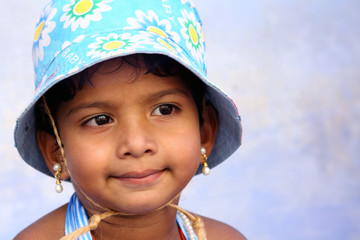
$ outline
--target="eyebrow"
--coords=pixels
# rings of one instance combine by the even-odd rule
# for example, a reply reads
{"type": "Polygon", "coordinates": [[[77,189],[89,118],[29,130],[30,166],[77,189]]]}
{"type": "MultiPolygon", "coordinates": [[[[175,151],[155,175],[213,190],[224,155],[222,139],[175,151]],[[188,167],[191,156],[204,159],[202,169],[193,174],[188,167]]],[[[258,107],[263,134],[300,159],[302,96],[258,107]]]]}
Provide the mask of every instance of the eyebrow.
{"type": "MultiPolygon", "coordinates": [[[[96,108],[113,108],[115,107],[113,103],[106,101],[95,101],[95,102],[79,104],[74,107],[70,109],[66,115],[69,116],[83,109],[96,108]]],[[[178,88],[174,88],[161,91],[160,91],[145,97],[145,100],[148,102],[154,101],[163,97],[170,95],[181,95],[184,97],[189,97],[189,93],[186,90],[178,88]]]]}
{"type": "Polygon", "coordinates": [[[83,109],[94,108],[109,108],[113,107],[113,104],[106,101],[94,101],[96,102],[86,103],[85,103],[77,105],[69,110],[69,112],[65,115],[69,116],[83,109]]]}
{"type": "Polygon", "coordinates": [[[145,98],[147,99],[145,100],[152,101],[159,99],[168,95],[182,95],[184,97],[189,97],[189,93],[185,90],[180,88],[173,88],[171,89],[164,90],[153,94],[149,94],[151,95],[145,98]]]}

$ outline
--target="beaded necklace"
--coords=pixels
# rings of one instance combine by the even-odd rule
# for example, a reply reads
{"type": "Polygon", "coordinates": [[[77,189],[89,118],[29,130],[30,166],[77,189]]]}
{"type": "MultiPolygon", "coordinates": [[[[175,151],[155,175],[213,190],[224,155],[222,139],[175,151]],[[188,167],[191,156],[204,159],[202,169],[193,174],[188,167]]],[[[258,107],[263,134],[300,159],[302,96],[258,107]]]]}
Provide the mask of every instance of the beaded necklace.
{"type": "Polygon", "coordinates": [[[177,220],[178,224],[182,231],[182,233],[185,233],[186,239],[187,240],[197,240],[197,237],[195,231],[194,231],[190,221],[188,217],[183,213],[178,211],[177,218],[177,220]],[[181,225],[180,221],[181,218],[182,223],[181,225]],[[180,216],[180,220],[179,217],[178,216],[180,216]],[[186,229],[183,229],[184,228],[186,229]]]}

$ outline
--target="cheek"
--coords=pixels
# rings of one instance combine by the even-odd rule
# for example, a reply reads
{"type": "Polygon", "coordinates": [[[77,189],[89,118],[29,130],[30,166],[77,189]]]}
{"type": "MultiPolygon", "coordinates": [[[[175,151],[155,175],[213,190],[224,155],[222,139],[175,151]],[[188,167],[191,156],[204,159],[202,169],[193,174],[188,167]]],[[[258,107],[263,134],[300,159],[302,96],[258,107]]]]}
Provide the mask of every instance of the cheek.
{"type": "Polygon", "coordinates": [[[182,134],[179,134],[179,142],[175,143],[175,148],[177,148],[177,153],[180,157],[180,163],[184,166],[184,171],[188,171],[192,173],[195,173],[198,166],[200,162],[200,152],[201,144],[200,129],[197,118],[193,117],[192,121],[188,121],[191,122],[186,127],[182,128],[180,127],[182,134]],[[190,168],[193,171],[189,171],[190,168]]]}
{"type": "Polygon", "coordinates": [[[191,177],[195,174],[200,162],[200,134],[198,129],[194,129],[194,133],[193,131],[192,134],[188,134],[182,138],[175,142],[172,148],[172,154],[175,161],[174,163],[179,171],[180,174],[185,174],[191,177]]]}
{"type": "Polygon", "coordinates": [[[72,178],[78,179],[82,179],[95,178],[102,173],[106,163],[104,160],[107,159],[105,155],[106,151],[103,147],[98,144],[91,144],[86,141],[73,138],[72,141],[66,141],[69,139],[64,139],[64,148],[70,173],[72,178]]]}
{"type": "Polygon", "coordinates": [[[199,144],[195,144],[194,142],[194,145],[190,146],[189,145],[188,154],[184,154],[183,159],[186,164],[185,163],[183,167],[184,172],[189,172],[190,177],[194,176],[195,173],[200,163],[200,148],[199,144]]]}

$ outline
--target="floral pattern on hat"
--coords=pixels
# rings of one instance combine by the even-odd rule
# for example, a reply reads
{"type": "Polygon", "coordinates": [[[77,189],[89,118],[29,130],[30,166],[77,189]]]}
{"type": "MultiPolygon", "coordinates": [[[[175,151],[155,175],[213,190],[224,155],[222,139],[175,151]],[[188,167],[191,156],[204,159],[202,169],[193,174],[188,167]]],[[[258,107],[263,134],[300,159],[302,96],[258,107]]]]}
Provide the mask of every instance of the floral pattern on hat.
{"type": "Polygon", "coordinates": [[[183,50],[175,43],[180,43],[181,37],[177,33],[171,30],[173,26],[171,22],[167,19],[163,19],[159,20],[159,18],[153,10],[149,10],[147,15],[144,11],[137,10],[135,12],[136,18],[131,17],[126,20],[130,26],[125,27],[124,29],[129,30],[137,29],[143,33],[141,37],[141,43],[148,44],[152,45],[155,49],[164,49],[169,52],[169,54],[175,57],[175,58],[181,56],[181,59],[189,65],[191,65],[189,61],[183,54],[183,50]]]}
{"type": "Polygon", "coordinates": [[[86,35],[82,34],[78,36],[71,42],[72,41],[66,41],[62,44],[61,51],[56,52],[54,57],[55,57],[59,54],[65,49],[70,46],[70,45],[74,43],[78,43],[82,41],[85,37],[85,36],[86,35]]]}
{"type": "Polygon", "coordinates": [[[88,27],[91,21],[100,21],[102,18],[101,12],[111,11],[111,7],[106,4],[114,0],[71,0],[71,4],[64,5],[63,9],[64,13],[59,20],[64,23],[64,29],[71,25],[71,31],[75,31],[79,26],[84,29],[88,27]]]}
{"type": "Polygon", "coordinates": [[[57,9],[56,8],[52,8],[50,4],[44,8],[39,21],[36,25],[34,37],[33,48],[33,60],[36,68],[38,65],[38,61],[44,59],[44,52],[43,48],[49,46],[51,39],[49,35],[50,32],[53,31],[56,25],[55,21],[51,21],[52,19],[55,15],[57,11],[57,9]]]}
{"type": "Polygon", "coordinates": [[[182,25],[181,33],[182,35],[186,40],[186,46],[191,52],[191,53],[198,63],[202,63],[203,61],[205,51],[204,42],[203,32],[200,23],[197,21],[195,16],[193,12],[188,13],[185,9],[180,10],[182,11],[183,18],[178,18],[179,23],[182,25]]]}
{"type": "Polygon", "coordinates": [[[176,32],[172,31],[171,30],[172,25],[168,19],[162,19],[160,22],[157,15],[154,11],[150,10],[148,11],[148,15],[145,13],[139,10],[135,11],[137,18],[128,18],[127,21],[128,22],[130,26],[124,28],[127,29],[136,29],[141,31],[141,30],[148,33],[148,32],[157,34],[157,35],[152,35],[156,40],[158,34],[159,35],[163,37],[164,38],[169,38],[176,42],[180,42],[180,38],[179,36],[176,32]]]}
{"type": "Polygon", "coordinates": [[[168,38],[165,38],[157,34],[153,33],[148,33],[143,35],[141,37],[140,43],[145,44],[143,45],[148,44],[152,45],[155,49],[163,49],[167,51],[169,55],[176,59],[176,58],[180,58],[182,61],[188,65],[192,65],[186,56],[184,56],[184,52],[175,42],[168,38]],[[147,36],[149,37],[144,37],[147,36]]]}
{"type": "Polygon", "coordinates": [[[91,43],[88,47],[92,50],[87,53],[87,56],[91,56],[93,58],[99,57],[104,58],[115,55],[119,55],[123,52],[131,52],[132,49],[135,53],[135,50],[143,47],[138,43],[139,39],[137,36],[133,36],[129,33],[117,34],[115,33],[111,33],[105,37],[97,37],[95,42],[91,43]]]}

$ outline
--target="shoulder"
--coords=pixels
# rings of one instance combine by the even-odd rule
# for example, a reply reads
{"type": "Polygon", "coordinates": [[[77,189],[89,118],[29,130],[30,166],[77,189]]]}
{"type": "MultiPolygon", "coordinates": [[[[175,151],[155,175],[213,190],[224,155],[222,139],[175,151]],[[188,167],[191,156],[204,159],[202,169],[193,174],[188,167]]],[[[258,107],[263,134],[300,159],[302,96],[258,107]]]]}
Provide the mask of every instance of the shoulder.
{"type": "Polygon", "coordinates": [[[64,235],[65,221],[66,214],[67,204],[66,204],[44,216],[20,232],[13,240],[29,240],[36,239],[36,240],[60,239],[64,235]]]}
{"type": "Polygon", "coordinates": [[[229,225],[219,221],[212,219],[204,217],[201,217],[203,220],[205,227],[207,238],[209,240],[221,239],[224,240],[246,240],[246,238],[237,230],[229,225]]]}

